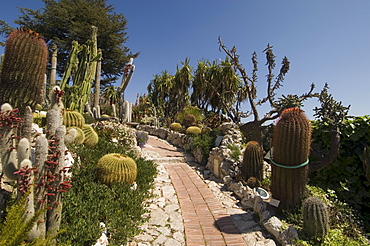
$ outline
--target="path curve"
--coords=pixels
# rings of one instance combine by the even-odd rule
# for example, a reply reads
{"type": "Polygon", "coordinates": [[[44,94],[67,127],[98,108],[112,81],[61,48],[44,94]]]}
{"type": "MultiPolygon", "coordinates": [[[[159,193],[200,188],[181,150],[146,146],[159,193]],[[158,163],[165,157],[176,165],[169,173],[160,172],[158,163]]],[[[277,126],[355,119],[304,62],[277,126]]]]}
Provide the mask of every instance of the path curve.
{"type": "Polygon", "coordinates": [[[210,175],[211,179],[204,179],[202,175],[208,171],[194,161],[191,155],[184,153],[167,142],[150,135],[148,142],[142,150],[145,158],[156,161],[158,172],[153,191],[155,197],[147,201],[149,212],[144,215],[149,220],[141,226],[143,232],[126,245],[131,246],[161,245],[170,246],[198,246],[202,245],[221,246],[227,245],[234,246],[276,246],[275,242],[266,235],[258,223],[253,220],[253,212],[244,211],[236,205],[237,201],[230,192],[226,190],[221,182],[210,175]]]}

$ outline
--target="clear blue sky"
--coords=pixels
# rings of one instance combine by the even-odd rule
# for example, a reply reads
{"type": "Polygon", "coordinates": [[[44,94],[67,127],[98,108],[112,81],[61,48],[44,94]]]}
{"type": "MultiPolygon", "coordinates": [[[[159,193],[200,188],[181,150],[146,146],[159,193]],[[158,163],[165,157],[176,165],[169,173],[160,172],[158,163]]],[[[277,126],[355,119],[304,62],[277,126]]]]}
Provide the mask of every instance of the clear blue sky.
{"type": "MultiPolygon", "coordinates": [[[[351,105],[350,115],[362,116],[370,114],[370,35],[370,0],[364,0],[215,0],[108,0],[107,2],[115,7],[116,12],[121,13],[128,19],[127,31],[129,40],[126,44],[133,52],[142,52],[134,62],[136,71],[125,93],[126,100],[135,103],[136,93],[144,94],[148,85],[154,74],[160,74],[164,69],[174,74],[178,65],[188,57],[191,65],[195,68],[199,60],[206,59],[212,61],[216,59],[225,59],[226,54],[219,50],[217,39],[219,35],[227,47],[236,46],[242,63],[250,74],[252,65],[250,60],[252,52],[256,51],[259,57],[259,77],[258,88],[260,97],[265,96],[266,86],[265,76],[267,72],[263,51],[268,43],[272,45],[276,56],[277,66],[276,75],[283,57],[287,56],[291,63],[291,68],[284,82],[284,87],[279,90],[277,94],[302,94],[307,92],[311,83],[315,83],[318,93],[325,83],[329,84],[331,92],[337,101],[342,101],[345,106],[351,105]]],[[[16,7],[25,7],[33,9],[44,7],[40,0],[13,0],[1,2],[0,18],[14,26],[13,21],[20,13],[16,7]]],[[[312,109],[318,105],[316,99],[309,99],[305,104],[306,113],[312,118],[312,109]]],[[[259,114],[263,115],[268,110],[262,107],[259,114]]]]}

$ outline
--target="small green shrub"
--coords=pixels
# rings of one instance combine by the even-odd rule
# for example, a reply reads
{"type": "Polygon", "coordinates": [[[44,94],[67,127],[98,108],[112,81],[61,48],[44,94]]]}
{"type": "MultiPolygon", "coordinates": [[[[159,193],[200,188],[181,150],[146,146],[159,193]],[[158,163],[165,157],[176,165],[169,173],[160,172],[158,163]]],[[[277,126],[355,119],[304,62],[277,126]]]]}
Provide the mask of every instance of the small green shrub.
{"type": "Polygon", "coordinates": [[[191,143],[194,149],[195,148],[200,148],[205,156],[208,157],[209,153],[215,145],[215,141],[217,137],[218,133],[218,130],[211,130],[204,133],[200,134],[196,136],[191,136],[192,140],[191,143]]]}
{"type": "Polygon", "coordinates": [[[232,158],[236,161],[238,161],[240,156],[241,156],[241,151],[239,147],[234,144],[229,144],[228,143],[227,148],[231,150],[231,155],[230,153],[231,158],[232,158]]]}

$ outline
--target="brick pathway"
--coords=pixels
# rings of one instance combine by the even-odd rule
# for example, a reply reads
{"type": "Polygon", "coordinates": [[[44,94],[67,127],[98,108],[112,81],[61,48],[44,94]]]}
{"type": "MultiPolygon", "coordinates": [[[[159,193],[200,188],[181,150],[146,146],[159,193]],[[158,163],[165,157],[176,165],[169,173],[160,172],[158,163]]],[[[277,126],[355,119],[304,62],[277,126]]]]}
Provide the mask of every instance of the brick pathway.
{"type": "MultiPolygon", "coordinates": [[[[221,246],[225,245],[232,246],[243,246],[247,245],[231,220],[229,215],[209,188],[191,167],[185,162],[164,164],[170,176],[178,197],[184,222],[186,244],[189,246],[198,246],[202,245],[221,246]]],[[[183,157],[183,154],[177,151],[173,146],[169,145],[165,142],[150,137],[148,143],[157,149],[159,155],[163,157],[174,158],[183,157]]]]}

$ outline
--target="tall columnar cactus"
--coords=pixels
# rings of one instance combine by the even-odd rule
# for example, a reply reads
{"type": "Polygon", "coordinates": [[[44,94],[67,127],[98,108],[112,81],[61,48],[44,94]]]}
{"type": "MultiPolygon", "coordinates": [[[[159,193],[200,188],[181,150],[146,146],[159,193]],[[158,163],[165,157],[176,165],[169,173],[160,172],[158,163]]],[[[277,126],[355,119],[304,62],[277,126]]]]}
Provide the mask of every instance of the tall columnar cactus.
{"type": "Polygon", "coordinates": [[[131,158],[125,155],[116,153],[110,153],[100,158],[97,164],[97,177],[100,182],[109,185],[122,182],[123,183],[132,184],[136,180],[137,172],[137,165],[135,161],[131,158]]]}
{"type": "Polygon", "coordinates": [[[366,146],[363,151],[363,166],[365,170],[365,176],[370,182],[370,146],[366,146]]]}
{"type": "Polygon", "coordinates": [[[44,40],[40,35],[26,28],[22,28],[12,32],[7,39],[5,49],[5,54],[0,76],[0,104],[9,103],[14,107],[23,110],[27,106],[34,107],[37,103],[42,104],[44,97],[44,85],[47,61],[48,57],[48,49],[44,40]]]}
{"type": "Polygon", "coordinates": [[[314,197],[309,197],[311,198],[306,199],[303,205],[303,211],[302,209],[303,217],[303,228],[310,237],[325,237],[329,229],[329,217],[327,208],[325,204],[318,198],[314,197]]]}
{"type": "Polygon", "coordinates": [[[94,80],[96,72],[96,64],[102,54],[98,54],[97,47],[97,28],[93,26],[92,29],[92,35],[91,40],[87,40],[86,44],[81,45],[76,41],[72,41],[72,48],[66,65],[66,69],[62,78],[60,86],[61,90],[65,90],[66,92],[65,98],[66,108],[78,111],[78,112],[82,113],[89,98],[93,80],[94,80]],[[69,86],[67,84],[72,74],[73,85],[69,86]]]}
{"type": "MultiPolygon", "coordinates": [[[[0,131],[2,132],[1,145],[2,163],[4,174],[16,180],[18,193],[18,197],[22,197],[25,194],[29,194],[26,215],[31,217],[36,213],[41,214],[37,223],[31,231],[29,235],[29,239],[40,238],[44,238],[47,232],[56,232],[59,228],[62,209],[62,195],[67,189],[71,187],[70,181],[65,180],[64,173],[67,171],[65,165],[65,151],[64,138],[66,134],[66,127],[62,125],[61,112],[63,108],[60,99],[60,91],[55,88],[54,92],[53,106],[48,110],[47,121],[47,134],[38,136],[34,145],[34,158],[31,158],[30,152],[31,147],[27,136],[31,129],[25,129],[30,128],[29,124],[24,124],[21,133],[25,133],[26,137],[20,136],[21,140],[17,141],[18,137],[14,137],[14,133],[8,134],[9,130],[15,128],[20,120],[15,114],[16,111],[5,105],[0,115],[0,131]],[[12,163],[12,171],[8,166],[12,163]],[[47,210],[41,213],[41,211],[45,209],[47,210]]],[[[32,113],[24,114],[31,119],[21,119],[26,122],[32,122],[32,113]]]]}
{"type": "Polygon", "coordinates": [[[261,181],[263,177],[263,151],[261,146],[260,146],[258,142],[254,141],[249,141],[246,145],[243,157],[242,166],[242,174],[244,177],[247,181],[250,177],[254,177],[261,181]]]}
{"type": "Polygon", "coordinates": [[[311,125],[309,121],[302,110],[298,108],[290,108],[283,111],[279,120],[274,129],[273,141],[272,178],[271,190],[274,198],[280,200],[280,207],[284,209],[285,208],[292,207],[300,203],[305,190],[306,182],[307,184],[308,159],[310,151],[311,135],[311,125]]]}

